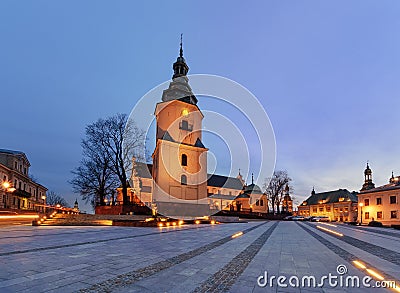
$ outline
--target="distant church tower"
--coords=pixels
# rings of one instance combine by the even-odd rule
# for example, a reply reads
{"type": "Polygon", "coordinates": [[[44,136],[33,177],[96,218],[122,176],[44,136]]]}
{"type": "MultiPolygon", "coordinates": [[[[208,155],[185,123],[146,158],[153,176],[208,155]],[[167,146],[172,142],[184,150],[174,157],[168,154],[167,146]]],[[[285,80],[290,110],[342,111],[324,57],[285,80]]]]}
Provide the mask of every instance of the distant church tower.
{"type": "Polygon", "coordinates": [[[74,204],[74,209],[73,210],[77,212],[79,212],[79,208],[77,200],[77,198],[74,204]]]}
{"type": "Polygon", "coordinates": [[[364,173],[364,183],[362,187],[361,191],[367,190],[375,188],[375,185],[372,180],[372,170],[370,168],[368,162],[365,170],[364,173]]]}
{"type": "MultiPolygon", "coordinates": [[[[197,105],[198,100],[193,93],[189,84],[187,75],[189,68],[183,56],[182,39],[181,37],[180,50],[180,54],[173,66],[174,73],[168,89],[164,90],[162,97],[162,101],[156,105],[155,113],[157,125],[156,136],[156,144],[155,149],[152,155],[153,161],[153,199],[157,201],[158,211],[162,214],[162,207],[165,202],[193,203],[195,207],[199,200],[207,198],[207,153],[208,149],[202,144],[202,120],[204,116],[197,105]]],[[[199,216],[203,213],[199,211],[199,216]]]]}

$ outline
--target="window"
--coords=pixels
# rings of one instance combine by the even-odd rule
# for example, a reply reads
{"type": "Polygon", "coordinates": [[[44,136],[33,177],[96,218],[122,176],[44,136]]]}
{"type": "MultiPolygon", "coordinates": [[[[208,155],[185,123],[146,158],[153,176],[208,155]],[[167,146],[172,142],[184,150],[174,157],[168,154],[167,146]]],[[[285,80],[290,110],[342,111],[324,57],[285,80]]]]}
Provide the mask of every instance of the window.
{"type": "Polygon", "coordinates": [[[232,196],[232,192],[230,190],[229,192],[229,196],[232,196]]]}
{"type": "Polygon", "coordinates": [[[15,163],[15,168],[16,170],[18,165],[16,161],[15,163]]]}
{"type": "Polygon", "coordinates": [[[317,213],[317,208],[313,208],[313,212],[316,213],[317,213]]]}
{"type": "Polygon", "coordinates": [[[348,208],[346,206],[344,209],[344,212],[348,212],[348,208]]]}
{"type": "Polygon", "coordinates": [[[260,206],[261,206],[265,205],[263,204],[263,200],[261,198],[260,202],[260,206]]]}
{"type": "Polygon", "coordinates": [[[378,205],[382,205],[382,198],[377,198],[376,201],[377,206],[378,205]]]}
{"type": "Polygon", "coordinates": [[[396,201],[396,196],[390,196],[390,204],[396,204],[397,200],[396,201]]]}
{"type": "Polygon", "coordinates": [[[187,185],[187,176],[185,175],[181,175],[181,185],[187,185]]]}
{"type": "Polygon", "coordinates": [[[369,212],[365,212],[365,219],[368,220],[369,218],[369,212]]]}
{"type": "Polygon", "coordinates": [[[327,212],[330,212],[331,211],[331,207],[329,206],[327,206],[326,209],[327,212]]]}
{"type": "Polygon", "coordinates": [[[188,124],[190,123],[186,120],[182,120],[179,124],[179,129],[186,130],[184,131],[189,131],[189,132],[193,130],[193,124],[188,124]]]}
{"type": "Polygon", "coordinates": [[[152,187],[150,186],[142,186],[141,191],[144,192],[151,193],[152,187]]]}
{"type": "Polygon", "coordinates": [[[323,210],[323,207],[320,207],[319,210],[321,212],[323,212],[324,208],[323,210]]]}
{"type": "Polygon", "coordinates": [[[382,219],[382,211],[378,211],[377,214],[377,219],[382,219]]]}
{"type": "Polygon", "coordinates": [[[397,211],[391,211],[391,219],[393,219],[397,218],[397,211]]]}
{"type": "Polygon", "coordinates": [[[181,159],[181,165],[183,166],[187,166],[187,155],[186,154],[182,154],[181,159]]]}
{"type": "Polygon", "coordinates": [[[364,206],[369,206],[369,199],[364,199],[364,206]]]}

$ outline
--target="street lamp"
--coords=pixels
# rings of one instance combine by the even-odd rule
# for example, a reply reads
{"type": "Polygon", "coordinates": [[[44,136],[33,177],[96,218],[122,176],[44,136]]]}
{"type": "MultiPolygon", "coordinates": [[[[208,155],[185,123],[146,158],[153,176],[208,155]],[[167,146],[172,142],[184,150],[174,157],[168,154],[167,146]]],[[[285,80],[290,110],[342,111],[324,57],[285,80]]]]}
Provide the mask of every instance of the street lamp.
{"type": "Polygon", "coordinates": [[[361,209],[360,213],[361,217],[360,225],[362,225],[362,217],[363,213],[362,208],[364,204],[363,203],[359,203],[359,205],[361,209]]]}
{"type": "Polygon", "coordinates": [[[6,181],[2,183],[2,187],[4,188],[4,196],[3,200],[4,204],[4,208],[8,207],[7,206],[7,192],[13,193],[16,189],[12,187],[11,188],[11,183],[10,183],[7,181],[6,181]]]}
{"type": "Polygon", "coordinates": [[[44,209],[44,214],[46,214],[46,196],[43,195],[41,198],[43,201],[44,206],[43,211],[44,209]]]}

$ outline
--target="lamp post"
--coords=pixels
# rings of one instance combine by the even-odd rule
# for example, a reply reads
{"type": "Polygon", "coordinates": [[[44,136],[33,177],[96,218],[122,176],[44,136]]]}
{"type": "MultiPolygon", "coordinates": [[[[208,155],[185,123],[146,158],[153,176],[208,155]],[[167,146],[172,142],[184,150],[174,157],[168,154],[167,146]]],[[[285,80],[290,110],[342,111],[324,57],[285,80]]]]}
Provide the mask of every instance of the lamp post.
{"type": "Polygon", "coordinates": [[[4,189],[4,199],[3,197],[4,208],[6,208],[7,192],[7,191],[10,187],[10,183],[6,181],[2,183],[2,185],[4,189]]]}
{"type": "Polygon", "coordinates": [[[4,189],[4,196],[5,198],[3,200],[4,204],[4,208],[8,207],[7,206],[7,200],[8,200],[7,196],[7,192],[13,193],[16,189],[12,187],[11,188],[11,183],[7,182],[9,181],[4,181],[2,185],[4,189]]]}
{"type": "Polygon", "coordinates": [[[43,201],[43,206],[44,204],[43,211],[45,215],[46,213],[46,196],[43,195],[41,198],[43,201]]]}
{"type": "Polygon", "coordinates": [[[364,204],[363,203],[359,203],[360,209],[361,209],[360,213],[361,217],[360,225],[362,225],[362,217],[363,213],[362,208],[364,204]]]}

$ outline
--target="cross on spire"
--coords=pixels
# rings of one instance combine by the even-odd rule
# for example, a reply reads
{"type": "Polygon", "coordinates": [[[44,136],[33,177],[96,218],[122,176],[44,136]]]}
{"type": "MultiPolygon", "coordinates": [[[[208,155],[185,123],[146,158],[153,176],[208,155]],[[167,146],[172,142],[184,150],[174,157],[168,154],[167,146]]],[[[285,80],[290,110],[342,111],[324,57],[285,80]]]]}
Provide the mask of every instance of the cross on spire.
{"type": "Polygon", "coordinates": [[[183,33],[181,33],[180,44],[180,57],[183,57],[183,33]]]}

